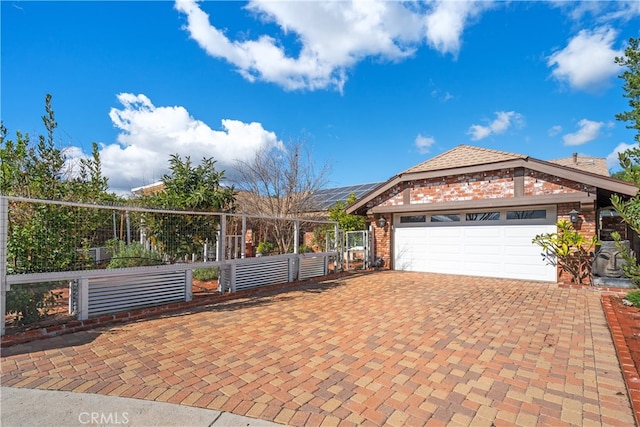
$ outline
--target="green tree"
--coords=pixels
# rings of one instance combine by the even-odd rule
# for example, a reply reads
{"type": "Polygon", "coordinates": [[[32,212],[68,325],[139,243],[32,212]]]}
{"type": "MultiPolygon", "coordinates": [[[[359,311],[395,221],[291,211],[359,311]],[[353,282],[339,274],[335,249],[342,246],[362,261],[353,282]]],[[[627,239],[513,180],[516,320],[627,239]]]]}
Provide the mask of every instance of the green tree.
{"type": "Polygon", "coordinates": [[[624,92],[623,97],[628,99],[630,110],[625,112],[620,113],[615,116],[617,120],[627,122],[627,128],[636,130],[635,140],[640,144],[640,47],[639,49],[640,39],[630,38],[628,47],[626,48],[624,56],[614,58],[615,63],[627,69],[618,77],[624,80],[623,87],[624,92]]]}
{"type": "Polygon", "coordinates": [[[615,63],[626,68],[619,76],[624,82],[622,87],[624,91],[623,97],[628,99],[630,110],[620,113],[615,116],[618,121],[626,122],[627,129],[635,129],[636,133],[634,139],[639,146],[631,148],[619,154],[619,159],[622,170],[617,177],[624,180],[640,185],[640,52],[639,45],[640,39],[631,38],[624,56],[615,58],[615,63]]]}
{"type": "MultiPolygon", "coordinates": [[[[51,230],[73,230],[73,218],[68,208],[60,206],[30,203],[12,202],[9,207],[11,214],[11,220],[8,225],[8,273],[28,273],[69,269],[77,261],[78,255],[77,251],[78,245],[73,242],[73,233],[53,232],[51,230]]],[[[61,151],[55,147],[54,132],[57,125],[51,103],[51,95],[46,95],[45,100],[45,114],[42,119],[46,129],[46,135],[39,135],[37,144],[32,145],[28,134],[16,133],[16,143],[8,139],[6,129],[2,130],[2,145],[0,149],[0,157],[2,164],[1,186],[5,195],[57,200],[63,200],[66,192],[62,177],[65,159],[61,151]]]]}
{"type": "MultiPolygon", "coordinates": [[[[8,137],[7,129],[0,123],[0,188],[2,195],[60,201],[100,201],[107,197],[107,179],[102,177],[98,149],[95,143],[92,159],[81,160],[77,175],[69,167],[70,162],[64,151],[56,146],[55,135],[57,123],[51,101],[53,97],[48,93],[45,97],[45,114],[42,118],[46,133],[38,136],[36,142],[32,142],[29,135],[16,131],[15,141],[8,137]]],[[[72,270],[92,267],[87,253],[78,249],[92,244],[98,235],[89,231],[95,230],[104,218],[106,213],[90,212],[72,207],[44,203],[11,201],[9,205],[9,221],[7,229],[7,270],[9,274],[72,270]]],[[[49,293],[50,285],[24,285],[11,290],[11,295],[7,296],[8,312],[17,314],[18,321],[31,321],[46,314],[46,305],[55,300],[49,293]]]]}
{"type": "Polygon", "coordinates": [[[338,222],[339,228],[345,231],[349,231],[366,230],[366,218],[358,215],[354,215],[346,213],[346,208],[357,201],[354,193],[351,193],[345,201],[337,201],[329,210],[329,219],[338,222]]]}
{"type": "MultiPolygon", "coordinates": [[[[223,186],[224,171],[216,171],[214,159],[204,157],[199,165],[194,166],[188,156],[184,160],[176,154],[170,157],[170,173],[163,176],[164,189],[158,193],[142,197],[142,201],[145,205],[156,208],[205,212],[233,212],[235,208],[235,188],[223,186]]],[[[214,241],[219,220],[217,216],[193,215],[182,215],[154,213],[138,218],[149,230],[156,246],[174,260],[202,252],[205,243],[214,241]]]]}
{"type": "MultiPolygon", "coordinates": [[[[634,139],[639,145],[619,154],[619,159],[622,169],[621,178],[634,183],[640,187],[640,52],[639,45],[640,39],[631,38],[628,46],[623,57],[616,57],[615,62],[626,69],[619,77],[624,80],[623,88],[624,92],[624,97],[629,99],[630,110],[616,115],[617,120],[627,122],[627,128],[637,130],[634,139]]],[[[640,233],[640,194],[626,200],[615,194],[611,199],[612,204],[623,219],[636,233],[640,233]]],[[[623,257],[627,261],[627,265],[624,269],[626,274],[636,285],[640,283],[640,269],[636,257],[631,254],[624,245],[620,244],[620,236],[616,232],[613,236],[623,257]]]]}

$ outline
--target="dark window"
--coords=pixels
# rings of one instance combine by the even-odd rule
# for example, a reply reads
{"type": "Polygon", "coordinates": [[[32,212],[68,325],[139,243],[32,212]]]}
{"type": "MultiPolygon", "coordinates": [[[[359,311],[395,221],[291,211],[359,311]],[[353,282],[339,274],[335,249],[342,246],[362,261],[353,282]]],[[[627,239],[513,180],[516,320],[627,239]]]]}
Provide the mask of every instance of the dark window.
{"type": "Polygon", "coordinates": [[[508,211],[506,216],[507,220],[531,219],[546,219],[546,210],[541,209],[539,210],[530,210],[512,211],[508,211]]]}
{"type": "Polygon", "coordinates": [[[500,214],[499,216],[499,212],[483,212],[481,213],[467,213],[466,216],[466,221],[488,221],[499,220],[500,214]]]}
{"type": "Polygon", "coordinates": [[[424,215],[415,215],[413,216],[401,216],[400,218],[400,222],[403,223],[415,223],[426,222],[426,216],[424,215]]]}
{"type": "Polygon", "coordinates": [[[460,215],[458,214],[437,214],[435,215],[431,215],[431,222],[455,222],[460,221],[460,215]]]}

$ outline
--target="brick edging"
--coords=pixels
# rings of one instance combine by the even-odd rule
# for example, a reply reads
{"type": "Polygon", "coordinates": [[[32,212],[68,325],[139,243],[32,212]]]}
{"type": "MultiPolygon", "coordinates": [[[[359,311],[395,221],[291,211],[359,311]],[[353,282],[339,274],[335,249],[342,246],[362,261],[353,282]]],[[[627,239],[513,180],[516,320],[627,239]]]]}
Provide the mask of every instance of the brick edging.
{"type": "Polygon", "coordinates": [[[630,350],[627,344],[617,315],[612,306],[610,295],[602,295],[601,299],[607,322],[613,338],[614,345],[623,374],[628,395],[632,408],[637,426],[640,426],[640,376],[631,356],[630,350]]]}
{"type": "Polygon", "coordinates": [[[208,305],[227,300],[234,299],[286,288],[295,288],[302,285],[315,282],[321,282],[359,273],[347,272],[341,272],[319,277],[292,282],[270,285],[239,291],[235,293],[227,293],[197,298],[187,302],[178,302],[159,306],[143,308],[131,311],[105,315],[83,320],[74,319],[67,322],[2,336],[0,340],[0,347],[4,348],[37,340],[55,337],[62,335],[94,329],[99,327],[125,323],[172,313],[182,310],[208,305]]]}

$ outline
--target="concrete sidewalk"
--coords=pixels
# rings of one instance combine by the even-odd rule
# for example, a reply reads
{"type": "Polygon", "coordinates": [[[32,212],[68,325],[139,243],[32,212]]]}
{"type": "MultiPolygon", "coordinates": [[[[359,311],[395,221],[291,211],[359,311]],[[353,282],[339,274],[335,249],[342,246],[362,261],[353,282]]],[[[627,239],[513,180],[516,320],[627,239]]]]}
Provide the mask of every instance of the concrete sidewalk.
{"type": "Polygon", "coordinates": [[[192,407],[168,403],[102,395],[48,390],[26,389],[3,387],[0,390],[0,424],[4,427],[25,426],[42,427],[57,426],[73,427],[90,426],[127,426],[131,427],[160,426],[183,426],[198,427],[221,426],[230,427],[251,426],[261,427],[282,426],[275,423],[219,411],[192,407]]]}

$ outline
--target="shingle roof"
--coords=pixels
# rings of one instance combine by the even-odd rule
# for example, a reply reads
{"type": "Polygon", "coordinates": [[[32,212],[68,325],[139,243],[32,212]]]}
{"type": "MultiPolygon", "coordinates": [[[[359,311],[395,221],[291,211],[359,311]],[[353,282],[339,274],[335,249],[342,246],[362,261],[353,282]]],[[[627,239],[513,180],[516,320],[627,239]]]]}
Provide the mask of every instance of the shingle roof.
{"type": "Polygon", "coordinates": [[[518,159],[527,159],[524,155],[489,149],[464,145],[460,145],[448,151],[410,168],[402,173],[422,172],[462,167],[478,165],[518,159]]]}
{"type": "Polygon", "coordinates": [[[610,175],[605,158],[587,157],[575,155],[571,157],[552,160],[548,162],[577,169],[605,176],[610,176],[610,175]]]}

